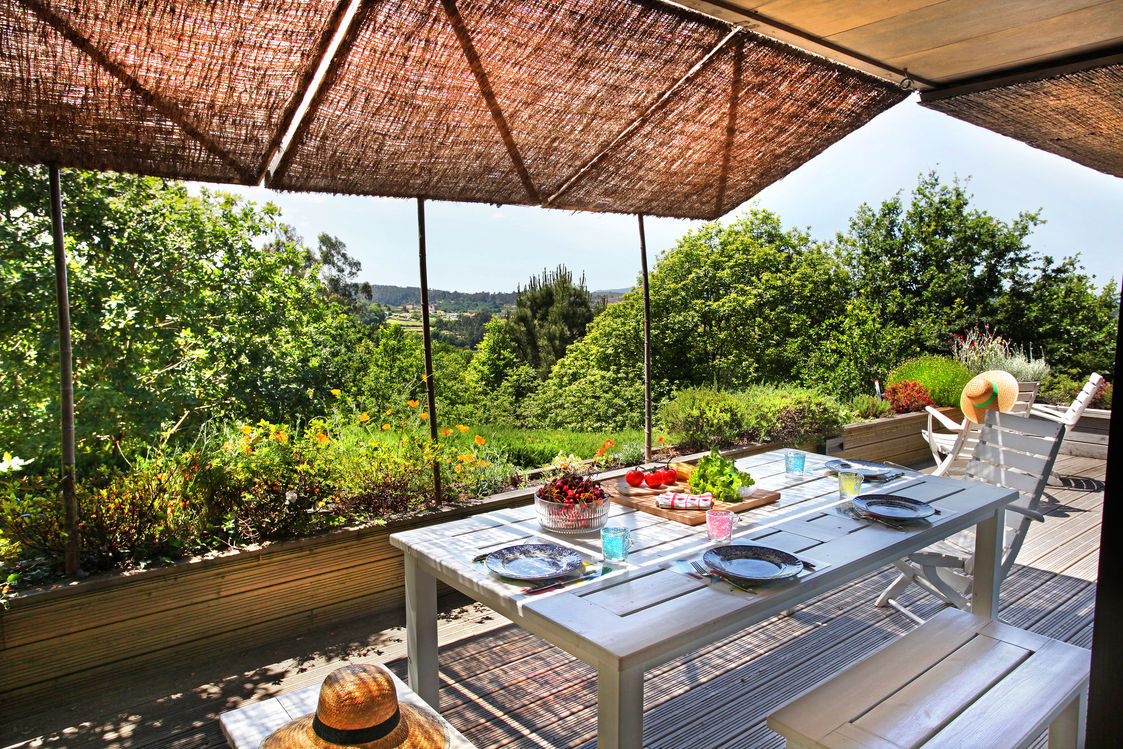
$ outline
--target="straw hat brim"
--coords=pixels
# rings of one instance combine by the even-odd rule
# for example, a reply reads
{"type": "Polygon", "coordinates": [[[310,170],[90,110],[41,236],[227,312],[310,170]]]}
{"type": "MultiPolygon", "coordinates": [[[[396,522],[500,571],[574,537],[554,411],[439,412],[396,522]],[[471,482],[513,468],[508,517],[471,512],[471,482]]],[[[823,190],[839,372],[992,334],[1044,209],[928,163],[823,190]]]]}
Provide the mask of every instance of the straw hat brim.
{"type": "MultiPolygon", "coordinates": [[[[990,370],[981,373],[968,382],[963,389],[960,400],[960,406],[965,418],[975,423],[982,423],[987,410],[997,410],[1001,412],[1010,412],[1018,398],[1018,381],[1012,374],[1002,370],[990,370]],[[982,405],[973,401],[968,395],[977,384],[992,384],[997,391],[997,397],[989,403],[982,405]]],[[[983,403],[990,398],[989,394],[982,399],[983,403]]]]}
{"type": "Polygon", "coordinates": [[[399,703],[401,718],[398,728],[390,734],[375,741],[357,744],[338,744],[325,741],[315,734],[312,727],[314,714],[310,714],[286,724],[269,736],[263,743],[261,749],[340,749],[344,747],[354,747],[358,749],[447,749],[449,741],[447,732],[443,724],[432,714],[405,703],[399,703]]]}

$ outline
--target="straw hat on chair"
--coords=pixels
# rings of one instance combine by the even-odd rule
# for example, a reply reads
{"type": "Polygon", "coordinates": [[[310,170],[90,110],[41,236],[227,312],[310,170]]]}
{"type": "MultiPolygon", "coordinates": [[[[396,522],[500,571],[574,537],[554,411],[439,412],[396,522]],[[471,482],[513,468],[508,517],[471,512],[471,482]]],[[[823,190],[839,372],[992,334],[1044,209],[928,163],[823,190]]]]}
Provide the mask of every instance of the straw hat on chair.
{"type": "Polygon", "coordinates": [[[360,749],[444,749],[449,744],[446,729],[432,713],[398,701],[396,688],[390,674],[383,667],[372,664],[354,664],[339,668],[328,675],[322,685],[316,713],[289,722],[270,735],[262,744],[262,749],[338,749],[342,747],[356,747],[360,749]]]}
{"type": "Polygon", "coordinates": [[[1016,378],[1010,373],[1000,370],[990,370],[981,373],[970,380],[965,386],[961,395],[960,406],[965,418],[977,424],[982,423],[987,410],[997,410],[1001,412],[1009,412],[1017,400],[1019,388],[1016,378]]]}

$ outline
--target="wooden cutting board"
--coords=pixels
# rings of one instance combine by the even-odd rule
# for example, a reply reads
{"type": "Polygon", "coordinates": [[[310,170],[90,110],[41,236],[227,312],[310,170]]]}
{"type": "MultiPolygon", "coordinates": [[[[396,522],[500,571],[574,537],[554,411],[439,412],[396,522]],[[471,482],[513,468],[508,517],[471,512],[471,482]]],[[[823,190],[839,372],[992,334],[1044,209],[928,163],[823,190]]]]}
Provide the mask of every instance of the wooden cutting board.
{"type": "MultiPolygon", "coordinates": [[[[671,491],[682,493],[689,492],[689,486],[683,482],[658,489],[631,487],[621,479],[615,483],[605,482],[602,486],[612,501],[637,510],[692,526],[705,524],[705,510],[679,510],[656,507],[655,498],[664,492],[671,491]]],[[[781,495],[777,492],[771,492],[756,488],[741,501],[733,503],[715,502],[715,509],[724,509],[741,512],[780,500],[781,495]]]]}

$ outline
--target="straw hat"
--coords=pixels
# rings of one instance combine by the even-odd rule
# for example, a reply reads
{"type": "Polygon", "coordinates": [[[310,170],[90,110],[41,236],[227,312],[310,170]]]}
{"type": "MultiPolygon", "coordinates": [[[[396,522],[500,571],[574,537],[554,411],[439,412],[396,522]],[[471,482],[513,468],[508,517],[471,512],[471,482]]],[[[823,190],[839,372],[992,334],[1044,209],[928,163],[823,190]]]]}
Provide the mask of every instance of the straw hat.
{"type": "Polygon", "coordinates": [[[292,721],[278,729],[263,742],[262,749],[336,749],[340,747],[359,747],[363,749],[445,749],[448,744],[447,732],[437,717],[429,712],[398,701],[395,685],[388,671],[375,664],[353,664],[336,669],[326,677],[321,689],[316,713],[292,721]]]}
{"type": "Polygon", "coordinates": [[[965,386],[961,394],[960,407],[965,417],[975,423],[982,423],[986,410],[997,410],[1003,412],[1009,412],[1016,402],[1019,388],[1016,378],[1008,372],[1000,370],[990,370],[981,373],[970,380],[965,386]]]}

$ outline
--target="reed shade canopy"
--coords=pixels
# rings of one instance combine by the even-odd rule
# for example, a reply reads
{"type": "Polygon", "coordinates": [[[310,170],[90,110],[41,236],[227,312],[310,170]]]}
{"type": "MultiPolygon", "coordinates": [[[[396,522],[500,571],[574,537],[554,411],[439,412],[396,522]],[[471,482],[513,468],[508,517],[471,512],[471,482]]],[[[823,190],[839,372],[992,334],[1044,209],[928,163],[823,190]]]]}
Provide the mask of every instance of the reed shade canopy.
{"type": "Polygon", "coordinates": [[[967,86],[941,89],[921,94],[922,105],[1022,141],[1034,147],[1054,153],[1107,174],[1123,177],[1123,53],[1112,58],[1116,62],[1086,69],[1066,70],[1050,75],[979,87],[967,86]]]}
{"type": "Polygon", "coordinates": [[[408,197],[711,219],[723,215],[907,95],[889,82],[711,17],[653,0],[357,0],[352,16],[348,0],[186,0],[174,3],[124,3],[107,0],[0,0],[0,159],[214,182],[265,184],[276,189],[408,197]],[[320,86],[312,85],[322,60],[327,71],[320,86]]]}

